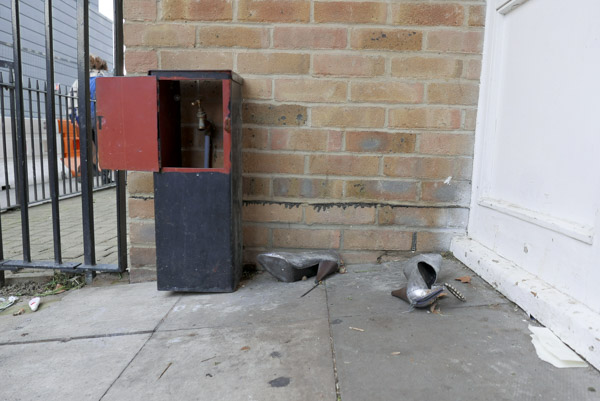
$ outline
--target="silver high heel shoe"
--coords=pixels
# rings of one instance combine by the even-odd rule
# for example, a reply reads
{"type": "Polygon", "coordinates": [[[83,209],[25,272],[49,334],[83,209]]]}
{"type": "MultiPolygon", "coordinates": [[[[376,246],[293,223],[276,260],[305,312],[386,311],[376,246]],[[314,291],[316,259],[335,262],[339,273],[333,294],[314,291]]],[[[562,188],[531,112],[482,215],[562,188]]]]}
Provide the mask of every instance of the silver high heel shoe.
{"type": "Polygon", "coordinates": [[[403,263],[403,271],[408,281],[406,287],[392,291],[392,295],[406,301],[413,307],[425,307],[431,305],[443,291],[443,287],[434,285],[441,267],[442,259],[441,255],[437,254],[422,254],[414,257],[403,263]]]}
{"type": "Polygon", "coordinates": [[[258,255],[257,259],[259,264],[267,271],[280,281],[287,282],[292,282],[300,280],[305,276],[310,277],[317,275],[317,282],[321,280],[326,276],[336,271],[341,263],[339,255],[336,251],[317,251],[313,252],[292,253],[288,252],[273,252],[258,255]]]}

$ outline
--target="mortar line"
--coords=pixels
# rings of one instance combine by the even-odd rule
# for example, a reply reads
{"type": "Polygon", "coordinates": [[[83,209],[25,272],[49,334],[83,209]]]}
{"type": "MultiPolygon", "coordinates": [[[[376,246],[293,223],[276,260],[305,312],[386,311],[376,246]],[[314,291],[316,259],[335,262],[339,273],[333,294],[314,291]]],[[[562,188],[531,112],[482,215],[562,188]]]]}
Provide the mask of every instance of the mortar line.
{"type": "Polygon", "coordinates": [[[329,328],[330,344],[332,356],[333,369],[335,386],[336,396],[336,401],[342,401],[338,375],[336,358],[332,327],[328,296],[327,284],[325,281],[325,293],[327,312],[327,319],[329,328]]]}
{"type": "Polygon", "coordinates": [[[109,391],[120,378],[126,370],[137,357],[146,345],[156,332],[157,330],[174,308],[181,300],[183,296],[179,296],[179,299],[175,302],[164,316],[159,321],[151,332],[149,336],[143,344],[134,355],[111,384],[110,384],[106,390],[98,400],[101,401],[109,391]]]}

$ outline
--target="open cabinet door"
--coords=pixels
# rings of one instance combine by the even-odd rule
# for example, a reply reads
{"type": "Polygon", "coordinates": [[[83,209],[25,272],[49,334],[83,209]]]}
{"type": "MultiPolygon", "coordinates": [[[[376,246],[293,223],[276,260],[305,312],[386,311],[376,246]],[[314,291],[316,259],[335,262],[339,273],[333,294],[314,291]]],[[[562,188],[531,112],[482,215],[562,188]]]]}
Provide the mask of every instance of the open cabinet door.
{"type": "Polygon", "coordinates": [[[102,169],[146,171],[158,172],[160,167],[158,137],[158,89],[156,77],[151,76],[142,77],[99,77],[96,81],[96,89],[98,141],[99,162],[102,169]]]}

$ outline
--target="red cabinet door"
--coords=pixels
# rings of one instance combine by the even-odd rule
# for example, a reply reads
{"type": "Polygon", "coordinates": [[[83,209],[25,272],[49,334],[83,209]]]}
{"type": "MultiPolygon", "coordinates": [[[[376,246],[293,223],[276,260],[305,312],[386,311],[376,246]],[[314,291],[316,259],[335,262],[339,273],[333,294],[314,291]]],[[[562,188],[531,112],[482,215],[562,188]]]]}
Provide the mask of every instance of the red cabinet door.
{"type": "Polygon", "coordinates": [[[99,164],[102,169],[144,171],[159,171],[158,126],[158,89],[156,77],[150,76],[142,77],[99,77],[96,81],[96,106],[99,164]]]}

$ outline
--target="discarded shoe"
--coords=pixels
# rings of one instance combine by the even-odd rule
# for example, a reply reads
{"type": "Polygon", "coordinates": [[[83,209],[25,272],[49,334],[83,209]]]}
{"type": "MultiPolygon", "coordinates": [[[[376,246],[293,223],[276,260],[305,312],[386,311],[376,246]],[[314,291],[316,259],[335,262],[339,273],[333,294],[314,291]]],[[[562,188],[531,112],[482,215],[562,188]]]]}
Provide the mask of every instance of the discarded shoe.
{"type": "Polygon", "coordinates": [[[403,271],[408,281],[406,287],[393,291],[392,295],[404,300],[414,307],[425,307],[431,305],[443,291],[443,287],[434,285],[437,279],[437,276],[441,267],[442,259],[441,255],[437,254],[422,254],[414,257],[403,263],[403,271]]]}
{"type": "Polygon", "coordinates": [[[267,253],[258,255],[257,259],[259,264],[267,271],[280,281],[287,282],[292,282],[301,280],[303,276],[310,277],[317,275],[317,283],[326,276],[334,272],[339,268],[340,260],[338,253],[334,251],[321,251],[319,252],[304,252],[300,253],[278,252],[267,253]]]}

